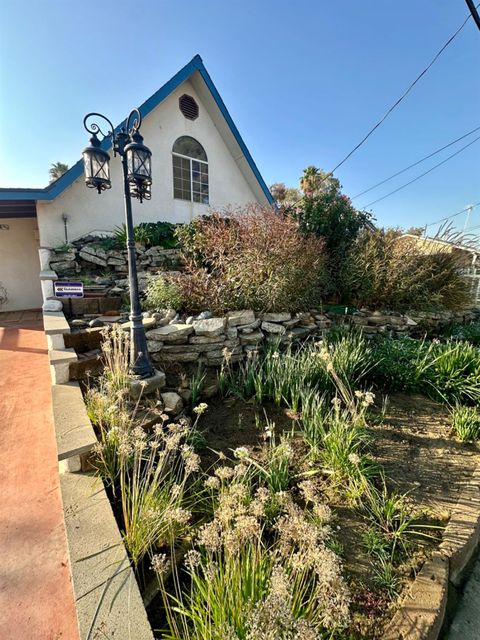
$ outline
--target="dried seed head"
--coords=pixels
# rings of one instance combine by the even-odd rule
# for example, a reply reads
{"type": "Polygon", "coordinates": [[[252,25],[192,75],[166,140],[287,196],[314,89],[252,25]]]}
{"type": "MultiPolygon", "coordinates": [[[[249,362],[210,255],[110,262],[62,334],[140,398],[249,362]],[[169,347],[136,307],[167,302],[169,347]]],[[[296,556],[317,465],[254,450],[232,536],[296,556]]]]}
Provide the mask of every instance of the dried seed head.
{"type": "Polygon", "coordinates": [[[151,559],[151,568],[158,576],[162,578],[168,573],[170,566],[170,562],[167,558],[165,554],[154,554],[151,559]]]}

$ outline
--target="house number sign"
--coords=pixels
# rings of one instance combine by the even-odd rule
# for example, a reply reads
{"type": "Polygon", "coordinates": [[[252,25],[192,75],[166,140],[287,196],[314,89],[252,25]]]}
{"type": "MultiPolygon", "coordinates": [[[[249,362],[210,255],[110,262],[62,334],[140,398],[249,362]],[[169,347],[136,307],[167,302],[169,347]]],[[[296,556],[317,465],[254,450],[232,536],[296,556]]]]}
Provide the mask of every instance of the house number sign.
{"type": "Polygon", "coordinates": [[[84,296],[83,283],[81,282],[54,281],[54,293],[55,297],[60,298],[76,298],[84,296]]]}

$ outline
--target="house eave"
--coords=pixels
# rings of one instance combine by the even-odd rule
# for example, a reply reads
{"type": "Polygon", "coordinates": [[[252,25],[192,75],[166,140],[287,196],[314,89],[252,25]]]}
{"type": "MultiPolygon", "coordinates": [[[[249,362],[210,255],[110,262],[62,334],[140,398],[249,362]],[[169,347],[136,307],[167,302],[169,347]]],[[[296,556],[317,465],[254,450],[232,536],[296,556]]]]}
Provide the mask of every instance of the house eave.
{"type": "MultiPolygon", "coordinates": [[[[229,130],[236,142],[248,166],[252,176],[269,204],[274,205],[273,198],[252,157],[206,69],[198,53],[195,57],[138,108],[143,119],[183,83],[197,72],[200,74],[214,101],[226,122],[229,130]]],[[[28,199],[40,201],[52,200],[58,196],[81,176],[83,172],[83,162],[80,160],[63,175],[45,188],[35,189],[22,188],[18,189],[0,188],[0,201],[7,200],[17,200],[28,199]]],[[[104,139],[101,145],[104,150],[108,150],[111,146],[111,139],[104,139]]],[[[116,133],[127,124],[125,120],[115,128],[116,133]]]]}

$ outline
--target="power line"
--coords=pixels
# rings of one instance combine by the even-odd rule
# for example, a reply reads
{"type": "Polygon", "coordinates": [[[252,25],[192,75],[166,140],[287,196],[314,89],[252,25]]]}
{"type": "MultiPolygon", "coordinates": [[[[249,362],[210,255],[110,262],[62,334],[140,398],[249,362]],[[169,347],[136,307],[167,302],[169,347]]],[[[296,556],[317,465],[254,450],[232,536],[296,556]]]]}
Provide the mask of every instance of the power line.
{"type": "Polygon", "coordinates": [[[480,17],[475,6],[473,2],[473,0],[466,0],[466,3],[475,22],[479,30],[480,30],[480,17]]]}
{"type": "Polygon", "coordinates": [[[353,200],[371,191],[398,176],[428,159],[434,156],[472,134],[479,130],[480,130],[480,126],[438,149],[417,161],[411,164],[405,168],[397,172],[372,186],[351,198],[353,200]]]}
{"type": "Polygon", "coordinates": [[[473,209],[479,206],[480,206],[480,201],[475,204],[467,207],[465,207],[461,210],[455,213],[448,216],[442,218],[433,222],[427,223],[429,224],[424,225],[426,229],[427,228],[429,227],[451,219],[459,215],[466,213],[469,208],[473,209]]]}
{"type": "Polygon", "coordinates": [[[356,146],[334,167],[328,176],[332,175],[342,165],[360,148],[373,133],[387,118],[392,112],[406,97],[423,76],[427,73],[443,52],[451,43],[465,26],[470,18],[472,17],[470,13],[469,14],[461,25],[440,49],[428,65],[415,79],[401,96],[387,111],[383,116],[370,130],[356,146]]]}
{"type": "Polygon", "coordinates": [[[440,162],[435,165],[431,168],[408,182],[402,185],[396,189],[362,207],[363,210],[379,202],[396,193],[422,178],[433,171],[440,166],[444,164],[451,159],[479,140],[480,140],[480,136],[479,136],[440,162]]]}

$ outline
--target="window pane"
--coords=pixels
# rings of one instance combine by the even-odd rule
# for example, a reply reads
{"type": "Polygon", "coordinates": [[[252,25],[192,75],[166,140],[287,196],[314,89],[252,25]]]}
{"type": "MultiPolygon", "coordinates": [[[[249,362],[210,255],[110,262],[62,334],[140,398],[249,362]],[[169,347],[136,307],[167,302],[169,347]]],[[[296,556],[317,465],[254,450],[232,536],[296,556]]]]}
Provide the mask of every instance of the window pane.
{"type": "MultiPolygon", "coordinates": [[[[199,159],[194,159],[194,155],[189,155],[192,159],[180,157],[172,153],[173,165],[173,182],[174,198],[191,201],[199,203],[208,204],[209,200],[208,173],[208,163],[199,159]]],[[[179,153],[185,152],[194,153],[193,145],[187,148],[187,145],[176,144],[183,140],[181,138],[174,144],[174,152],[179,153]]],[[[195,139],[184,136],[183,138],[192,140],[196,143],[195,139]]],[[[206,155],[203,153],[206,160],[206,155]]]]}
{"type": "Polygon", "coordinates": [[[172,151],[188,157],[200,160],[207,161],[207,156],[202,146],[198,141],[193,138],[189,136],[182,136],[175,141],[172,151]]]}

